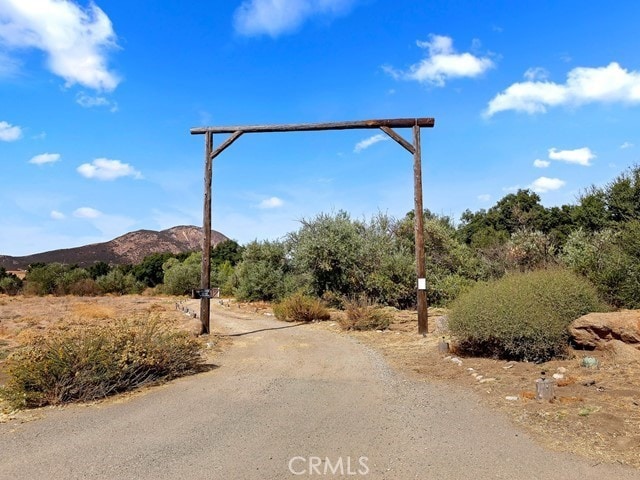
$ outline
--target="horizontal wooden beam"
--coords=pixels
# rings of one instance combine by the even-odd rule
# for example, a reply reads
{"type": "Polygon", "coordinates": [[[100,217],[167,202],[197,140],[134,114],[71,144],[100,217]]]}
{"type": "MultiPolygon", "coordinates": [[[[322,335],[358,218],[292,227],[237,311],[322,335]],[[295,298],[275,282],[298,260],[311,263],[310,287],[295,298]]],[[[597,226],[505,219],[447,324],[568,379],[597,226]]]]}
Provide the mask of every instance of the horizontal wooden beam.
{"type": "Polygon", "coordinates": [[[190,130],[192,135],[196,135],[208,133],[216,134],[242,132],[243,133],[261,133],[280,132],[303,131],[337,130],[358,129],[377,129],[382,127],[397,128],[410,128],[416,126],[430,128],[435,126],[435,118],[402,118],[400,119],[381,119],[357,121],[319,123],[287,124],[258,125],[197,127],[190,130]]]}

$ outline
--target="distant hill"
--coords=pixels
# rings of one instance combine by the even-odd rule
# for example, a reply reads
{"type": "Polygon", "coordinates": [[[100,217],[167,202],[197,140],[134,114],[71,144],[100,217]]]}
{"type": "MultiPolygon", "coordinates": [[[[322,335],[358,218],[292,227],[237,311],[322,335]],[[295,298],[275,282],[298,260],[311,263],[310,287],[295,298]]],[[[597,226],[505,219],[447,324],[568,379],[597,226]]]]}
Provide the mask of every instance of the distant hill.
{"type": "MultiPolygon", "coordinates": [[[[9,271],[13,271],[27,268],[29,264],[37,262],[50,263],[56,262],[73,265],[86,266],[102,261],[112,265],[123,264],[139,264],[148,254],[169,252],[178,253],[201,250],[202,234],[202,228],[194,226],[178,226],[169,229],[160,231],[142,230],[128,233],[107,242],[66,249],[55,250],[26,256],[14,257],[0,255],[0,266],[9,271]]],[[[211,244],[214,246],[229,238],[214,229],[211,244]]]]}

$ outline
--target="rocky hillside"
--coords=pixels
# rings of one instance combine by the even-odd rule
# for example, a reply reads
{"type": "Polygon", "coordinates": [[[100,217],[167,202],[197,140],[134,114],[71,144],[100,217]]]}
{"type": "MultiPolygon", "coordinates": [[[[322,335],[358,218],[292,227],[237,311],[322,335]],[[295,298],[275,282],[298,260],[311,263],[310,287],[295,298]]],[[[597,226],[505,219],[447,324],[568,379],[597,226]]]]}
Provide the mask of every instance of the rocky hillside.
{"type": "MultiPolygon", "coordinates": [[[[193,226],[178,226],[162,231],[140,230],[123,235],[107,242],[66,249],[56,250],[20,257],[0,256],[0,266],[9,271],[24,269],[31,263],[40,262],[48,263],[57,262],[68,264],[77,264],[81,266],[87,266],[99,261],[103,261],[112,264],[135,264],[141,262],[144,257],[152,253],[161,253],[166,252],[177,253],[200,250],[202,238],[202,228],[193,226]]],[[[216,231],[212,231],[212,246],[226,240],[226,236],[216,231]]]]}

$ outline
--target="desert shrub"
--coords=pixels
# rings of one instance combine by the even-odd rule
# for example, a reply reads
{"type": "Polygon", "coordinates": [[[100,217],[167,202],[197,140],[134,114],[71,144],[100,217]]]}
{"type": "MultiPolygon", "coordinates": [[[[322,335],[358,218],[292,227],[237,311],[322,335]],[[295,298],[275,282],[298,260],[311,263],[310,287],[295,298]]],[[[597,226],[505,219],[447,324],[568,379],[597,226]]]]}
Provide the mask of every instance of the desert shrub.
{"type": "Polygon", "coordinates": [[[627,308],[640,308],[640,243],[638,239],[640,235],[640,222],[632,221],[620,226],[619,230],[606,229],[593,233],[588,233],[580,229],[570,235],[564,247],[562,257],[563,262],[574,271],[588,278],[596,287],[601,295],[607,302],[616,307],[627,308]]]}
{"type": "Polygon", "coordinates": [[[71,295],[82,296],[96,296],[101,294],[101,290],[96,281],[91,278],[84,278],[76,281],[68,286],[67,293],[71,295]]]}
{"type": "Polygon", "coordinates": [[[181,295],[189,293],[192,289],[196,289],[200,287],[201,279],[201,253],[193,253],[182,262],[175,258],[171,258],[164,263],[162,267],[164,272],[164,281],[163,292],[174,295],[181,295]]]}
{"type": "Polygon", "coordinates": [[[23,282],[16,275],[10,274],[11,275],[0,276],[0,293],[11,295],[17,295],[22,288],[23,282]]]}
{"type": "Polygon", "coordinates": [[[136,281],[135,277],[130,273],[124,273],[122,269],[117,268],[112,270],[106,275],[98,278],[96,282],[102,293],[111,293],[120,295],[141,293],[145,285],[140,282],[136,281]]]}
{"type": "Polygon", "coordinates": [[[319,299],[300,293],[295,293],[274,306],[273,310],[275,315],[279,320],[291,322],[308,322],[316,320],[329,320],[331,316],[329,312],[319,299]]]}
{"type": "Polygon", "coordinates": [[[276,241],[253,241],[247,245],[242,254],[242,260],[235,271],[236,288],[234,292],[237,298],[244,301],[271,301],[283,298],[285,293],[285,279],[289,271],[285,248],[282,242],[276,241]]]}
{"type": "Polygon", "coordinates": [[[106,324],[62,327],[43,335],[33,337],[22,347],[10,355],[7,361],[8,382],[0,394],[16,408],[35,407],[78,401],[90,401],[159,381],[166,380],[197,371],[202,362],[200,345],[197,339],[186,333],[154,319],[133,319],[106,324]]]}
{"type": "Polygon", "coordinates": [[[456,341],[457,347],[463,353],[501,358],[543,361],[565,353],[568,340],[567,326],[575,319],[586,313],[604,309],[596,290],[587,280],[567,270],[554,269],[507,275],[499,280],[487,283],[479,283],[456,299],[451,305],[452,311],[449,317],[449,327],[456,341]]]}
{"type": "Polygon", "coordinates": [[[163,253],[153,253],[146,256],[145,257],[140,264],[133,266],[131,272],[137,281],[142,283],[147,287],[154,287],[163,283],[165,273],[163,269],[164,263],[171,258],[176,258],[171,252],[165,252],[163,253]]]}
{"type": "Polygon", "coordinates": [[[340,321],[342,328],[349,330],[382,330],[388,328],[393,319],[393,315],[387,310],[375,304],[373,304],[365,298],[361,297],[359,298],[345,301],[344,304],[346,314],[340,321]]]}
{"type": "Polygon", "coordinates": [[[523,271],[527,271],[545,268],[555,260],[555,249],[549,236],[539,231],[533,231],[525,229],[519,229],[511,235],[510,239],[506,246],[507,260],[511,267],[523,271]]]}
{"type": "Polygon", "coordinates": [[[69,269],[69,267],[60,263],[41,264],[37,263],[29,266],[24,282],[24,293],[31,295],[45,295],[54,294],[58,288],[59,281],[69,269]]]}
{"type": "Polygon", "coordinates": [[[75,294],[72,290],[74,285],[84,280],[91,279],[88,271],[82,268],[69,267],[65,266],[66,270],[55,280],[55,295],[64,295],[75,294]]]}
{"type": "MultiPolygon", "coordinates": [[[[435,306],[446,306],[461,294],[475,284],[475,281],[461,275],[444,272],[437,268],[427,269],[427,289],[429,304],[435,306]]],[[[415,290],[412,292],[415,297],[415,290]]]]}

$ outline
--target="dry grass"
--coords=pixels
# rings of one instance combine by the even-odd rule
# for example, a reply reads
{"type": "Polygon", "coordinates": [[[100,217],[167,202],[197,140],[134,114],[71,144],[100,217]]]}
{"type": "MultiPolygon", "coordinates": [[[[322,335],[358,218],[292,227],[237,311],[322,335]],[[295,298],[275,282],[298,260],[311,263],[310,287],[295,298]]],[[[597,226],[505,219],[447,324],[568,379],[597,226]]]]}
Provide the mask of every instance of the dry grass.
{"type": "Polygon", "coordinates": [[[320,300],[300,293],[295,293],[273,307],[273,311],[276,317],[280,320],[290,322],[305,322],[330,320],[330,313],[320,300]]]}
{"type": "MultiPolygon", "coordinates": [[[[177,310],[175,306],[178,299],[173,297],[125,296],[81,297],[28,297],[22,296],[12,297],[0,295],[0,300],[3,304],[0,310],[0,386],[9,380],[4,368],[7,356],[19,346],[42,334],[65,325],[88,327],[94,325],[106,325],[123,319],[135,317],[147,317],[151,314],[160,321],[166,322],[182,331],[198,334],[200,326],[199,321],[177,310]]],[[[217,340],[208,352],[212,356],[218,353],[217,340]]],[[[0,413],[3,409],[0,404],[0,413]]]]}
{"type": "Polygon", "coordinates": [[[115,308],[104,305],[100,305],[93,301],[86,303],[80,303],[72,305],[71,310],[73,314],[81,318],[98,320],[99,319],[107,319],[115,317],[115,308]]]}
{"type": "Polygon", "coordinates": [[[7,358],[6,363],[9,379],[4,388],[0,389],[0,394],[13,408],[36,407],[80,401],[91,401],[198,371],[203,361],[201,342],[193,336],[165,322],[142,317],[103,323],[83,325],[61,323],[44,333],[32,335],[30,339],[7,358]]]}
{"type": "Polygon", "coordinates": [[[394,318],[392,311],[373,304],[364,298],[362,298],[344,301],[345,315],[341,317],[339,321],[342,327],[347,330],[382,330],[387,329],[394,318]]]}

